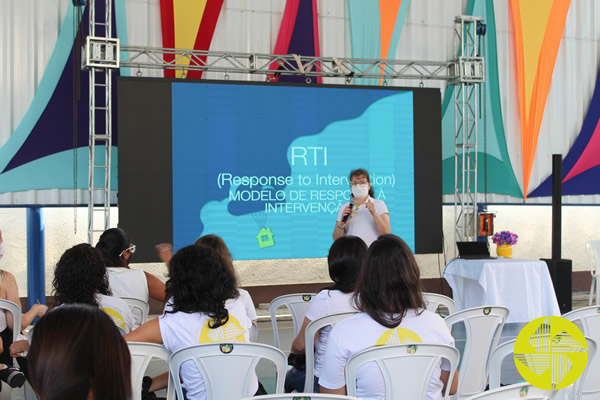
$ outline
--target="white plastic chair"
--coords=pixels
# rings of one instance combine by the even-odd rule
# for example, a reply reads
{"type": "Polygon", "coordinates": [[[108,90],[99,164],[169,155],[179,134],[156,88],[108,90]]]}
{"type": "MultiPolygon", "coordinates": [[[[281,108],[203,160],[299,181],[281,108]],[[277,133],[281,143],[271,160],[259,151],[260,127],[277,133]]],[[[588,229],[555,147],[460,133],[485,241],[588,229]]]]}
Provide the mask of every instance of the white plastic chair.
{"type": "Polygon", "coordinates": [[[306,313],[315,294],[309,293],[304,294],[289,294],[278,297],[272,300],[269,306],[269,310],[273,329],[274,343],[275,347],[280,348],[279,335],[277,327],[276,310],[282,306],[286,306],[289,310],[291,314],[293,323],[293,333],[292,337],[296,337],[302,325],[306,313]]]}
{"type": "MultiPolygon", "coordinates": [[[[357,373],[360,367],[367,363],[376,362],[382,372],[385,385],[385,400],[398,399],[409,399],[414,400],[427,399],[427,392],[433,371],[442,358],[447,359],[450,363],[451,368],[448,382],[451,383],[457,367],[460,352],[454,347],[440,344],[420,343],[389,345],[372,347],[357,353],[348,360],[345,370],[346,376],[346,385],[347,395],[356,396],[356,383],[357,373]]],[[[448,384],[443,398],[447,399],[451,385],[448,384]]]]}
{"type": "Polygon", "coordinates": [[[434,312],[438,312],[437,311],[440,305],[445,306],[448,310],[448,314],[453,314],[456,308],[455,303],[451,298],[440,294],[434,293],[423,293],[424,298],[427,306],[427,310],[434,312]]]}
{"type": "Polygon", "coordinates": [[[317,332],[324,327],[330,326],[340,321],[356,314],[358,312],[346,312],[342,313],[336,313],[322,317],[310,322],[305,329],[305,363],[306,367],[305,372],[305,379],[304,392],[309,393],[313,392],[314,386],[314,340],[317,332]]]}
{"type": "Polygon", "coordinates": [[[502,364],[505,358],[510,355],[514,353],[514,345],[517,339],[513,339],[508,341],[501,344],[494,349],[490,356],[488,367],[489,367],[489,389],[495,389],[500,387],[501,381],[501,370],[502,364]]]}
{"type": "Polygon", "coordinates": [[[11,313],[13,318],[13,342],[17,340],[20,332],[21,332],[21,322],[22,312],[20,307],[16,304],[8,300],[3,300],[3,298],[0,302],[0,309],[5,310],[11,313]]]}
{"type": "MultiPolygon", "coordinates": [[[[10,312],[13,318],[13,342],[17,341],[19,335],[21,331],[21,327],[22,313],[21,308],[16,304],[8,300],[0,299],[0,309],[10,312]]],[[[28,381],[26,381],[23,387],[25,400],[38,399],[34,392],[28,381]]]]}
{"type": "Polygon", "coordinates": [[[288,393],[286,394],[280,394],[264,395],[246,398],[241,400],[244,400],[306,400],[360,400],[359,398],[350,396],[330,394],[310,393],[288,393]]]}
{"type": "Polygon", "coordinates": [[[126,302],[130,310],[134,317],[135,323],[131,330],[136,329],[147,321],[148,316],[150,308],[148,303],[140,299],[131,297],[119,297],[126,302]]]}
{"type": "Polygon", "coordinates": [[[207,395],[207,399],[238,399],[249,396],[247,392],[251,378],[255,376],[254,371],[260,359],[267,359],[275,364],[277,374],[276,383],[276,393],[283,393],[287,360],[285,354],[277,348],[267,345],[255,343],[239,343],[221,343],[201,344],[181,349],[172,353],[169,359],[169,371],[178,399],[183,399],[182,386],[179,377],[179,372],[182,364],[187,361],[193,361],[199,369],[203,377],[207,395]]]}
{"type": "Polygon", "coordinates": [[[496,306],[481,306],[460,311],[448,316],[445,321],[450,330],[455,323],[464,322],[466,335],[465,347],[460,368],[459,381],[457,393],[457,398],[460,399],[480,393],[485,389],[488,373],[488,359],[491,352],[497,346],[504,324],[508,317],[509,311],[506,307],[496,306]]]}
{"type": "Polygon", "coordinates": [[[600,274],[600,240],[593,240],[586,243],[586,248],[590,264],[590,270],[592,278],[591,283],[590,293],[589,300],[589,305],[592,305],[594,292],[594,287],[596,292],[596,305],[600,305],[600,282],[598,282],[600,274]]]}
{"type": "MultiPolygon", "coordinates": [[[[594,340],[596,345],[600,345],[600,306],[591,306],[580,309],[565,314],[562,316],[571,322],[580,321],[584,335],[594,340]]],[[[600,379],[597,378],[600,376],[600,352],[597,352],[593,359],[589,362],[587,376],[583,384],[582,392],[583,398],[600,398],[600,379]]]]}
{"type": "MultiPolygon", "coordinates": [[[[131,357],[131,371],[132,393],[132,400],[141,400],[141,391],[143,378],[148,366],[152,359],[158,359],[163,360],[168,363],[171,352],[159,344],[140,342],[129,342],[128,345],[131,357]]],[[[175,398],[173,386],[170,378],[169,380],[169,385],[167,388],[167,400],[174,400],[175,398]]]]}
{"type": "Polygon", "coordinates": [[[540,389],[528,383],[520,383],[517,384],[506,386],[487,391],[470,397],[466,400],[499,400],[522,399],[549,400],[554,399],[557,393],[556,391],[540,389]]]}

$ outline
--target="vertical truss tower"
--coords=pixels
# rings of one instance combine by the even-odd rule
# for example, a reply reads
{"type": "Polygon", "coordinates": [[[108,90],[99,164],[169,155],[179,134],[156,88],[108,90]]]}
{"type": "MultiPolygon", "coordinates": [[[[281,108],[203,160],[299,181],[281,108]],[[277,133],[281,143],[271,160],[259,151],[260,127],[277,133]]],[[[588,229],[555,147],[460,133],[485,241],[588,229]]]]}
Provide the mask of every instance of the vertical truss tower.
{"type": "Polygon", "coordinates": [[[465,16],[458,16],[455,20],[455,32],[458,51],[456,63],[454,99],[455,111],[455,190],[454,197],[455,233],[455,241],[468,241],[475,240],[477,235],[477,169],[478,107],[479,103],[478,92],[479,86],[485,79],[485,71],[484,58],[478,53],[480,36],[478,31],[483,21],[481,17],[465,16]]]}
{"type": "Polygon", "coordinates": [[[119,43],[117,38],[112,38],[112,0],[104,0],[104,16],[96,15],[96,0],[89,0],[88,4],[89,18],[89,32],[86,38],[83,50],[83,68],[87,69],[89,74],[89,147],[88,190],[88,243],[95,243],[94,233],[99,233],[109,228],[110,224],[111,166],[112,131],[112,70],[119,67],[119,43]]]}

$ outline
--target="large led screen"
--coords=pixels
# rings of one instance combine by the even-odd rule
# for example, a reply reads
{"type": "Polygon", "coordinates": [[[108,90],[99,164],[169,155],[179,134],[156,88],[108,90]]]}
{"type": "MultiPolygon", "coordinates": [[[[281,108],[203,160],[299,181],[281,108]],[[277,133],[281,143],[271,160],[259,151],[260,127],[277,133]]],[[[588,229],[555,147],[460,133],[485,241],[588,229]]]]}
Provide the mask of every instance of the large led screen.
{"type": "Polygon", "coordinates": [[[441,152],[439,91],[364,87],[289,85],[194,81],[137,80],[129,78],[119,80],[119,224],[131,233],[133,242],[145,241],[140,258],[152,258],[152,243],[171,239],[176,249],[192,243],[203,234],[213,233],[223,237],[235,259],[272,259],[325,257],[330,246],[338,210],[350,197],[349,172],[357,167],[369,170],[376,199],[384,200],[390,213],[392,232],[400,236],[417,252],[433,252],[441,249],[441,152]],[[161,215],[159,224],[149,224],[147,219],[161,215]]]}

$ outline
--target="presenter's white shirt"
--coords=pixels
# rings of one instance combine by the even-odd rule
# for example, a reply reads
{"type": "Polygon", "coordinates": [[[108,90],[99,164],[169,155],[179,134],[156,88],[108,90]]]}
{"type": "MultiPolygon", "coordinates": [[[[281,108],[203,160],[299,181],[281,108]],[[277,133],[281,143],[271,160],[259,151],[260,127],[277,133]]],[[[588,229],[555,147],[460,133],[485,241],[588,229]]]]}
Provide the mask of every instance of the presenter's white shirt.
{"type": "MultiPolygon", "coordinates": [[[[210,319],[206,313],[188,313],[180,312],[163,314],[159,319],[159,325],[164,347],[173,352],[183,348],[198,344],[222,342],[249,342],[249,335],[252,321],[248,318],[245,304],[241,297],[226,301],[226,307],[229,313],[229,319],[226,324],[215,329],[209,329],[208,324],[210,319]]],[[[205,385],[201,374],[194,362],[190,361],[183,363],[180,374],[187,393],[187,400],[203,400],[207,398],[205,385]]],[[[254,396],[258,388],[258,381],[255,375],[250,380],[251,384],[246,395],[249,397],[254,396]]],[[[165,310],[172,309],[168,300],[165,310]]],[[[232,379],[239,379],[242,377],[232,377],[232,379]]],[[[224,375],[229,371],[222,371],[224,375]]]]}
{"type": "Polygon", "coordinates": [[[124,333],[130,333],[135,324],[135,319],[129,307],[125,301],[117,297],[103,295],[98,293],[96,296],[100,309],[110,316],[117,326],[124,333]]]}
{"type": "MultiPolygon", "coordinates": [[[[311,321],[315,320],[330,314],[346,312],[357,311],[353,304],[352,297],[353,293],[344,293],[338,290],[321,290],[312,300],[305,317],[311,321]]],[[[319,378],[321,369],[323,365],[324,358],[330,332],[332,328],[330,325],[321,329],[315,344],[314,361],[314,375],[319,378]]]]}
{"type": "MultiPolygon", "coordinates": [[[[373,203],[375,207],[375,211],[378,215],[385,214],[389,214],[387,207],[383,201],[375,199],[369,196],[369,198],[357,208],[355,205],[351,214],[346,223],[348,228],[345,234],[360,237],[368,246],[377,239],[378,235],[373,217],[367,208],[367,202],[369,201],[373,203]]],[[[339,224],[342,220],[344,211],[349,204],[349,201],[339,208],[337,220],[339,224]]]]}
{"type": "Polygon", "coordinates": [[[112,292],[112,295],[116,297],[132,297],[140,299],[146,302],[149,302],[149,291],[146,276],[143,270],[139,270],[120,267],[108,267],[109,284],[112,292]]]}
{"type": "MultiPolygon", "coordinates": [[[[355,354],[367,348],[377,345],[426,342],[443,344],[454,346],[454,340],[442,318],[435,313],[425,310],[419,316],[413,310],[409,310],[399,326],[392,329],[382,326],[365,313],[361,313],[340,322],[334,326],[329,335],[329,341],[325,355],[325,360],[319,380],[320,385],[329,389],[337,389],[345,386],[345,366],[348,360],[355,354]]],[[[376,363],[372,362],[365,365],[358,370],[356,383],[357,387],[356,397],[361,399],[380,400],[385,399],[385,387],[382,375],[376,363]]],[[[442,360],[441,366],[437,366],[433,372],[427,395],[427,400],[435,400],[442,399],[442,392],[443,384],[440,378],[441,369],[450,370],[448,360],[442,360]]]]}

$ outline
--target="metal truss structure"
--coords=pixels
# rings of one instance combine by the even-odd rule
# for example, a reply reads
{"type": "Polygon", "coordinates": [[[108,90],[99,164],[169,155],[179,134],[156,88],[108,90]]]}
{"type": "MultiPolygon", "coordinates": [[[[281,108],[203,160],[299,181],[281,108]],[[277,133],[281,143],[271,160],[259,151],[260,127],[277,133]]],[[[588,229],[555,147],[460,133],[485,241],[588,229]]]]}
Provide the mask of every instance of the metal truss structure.
{"type": "Polygon", "coordinates": [[[457,41],[458,53],[456,68],[458,69],[457,78],[454,82],[455,128],[455,182],[454,203],[455,225],[455,241],[469,241],[476,240],[477,234],[478,209],[477,204],[477,172],[478,104],[478,92],[479,84],[485,81],[485,71],[484,58],[479,55],[479,51],[480,27],[483,21],[481,17],[460,16],[455,19],[455,37],[457,41]]]}
{"type": "Polygon", "coordinates": [[[293,54],[287,55],[223,52],[131,46],[120,46],[118,38],[111,38],[111,0],[105,0],[105,19],[96,23],[95,0],[88,0],[89,14],[89,33],[83,50],[84,58],[82,67],[88,70],[90,79],[89,124],[88,240],[91,245],[94,239],[93,234],[109,228],[110,214],[110,183],[112,131],[111,80],[113,69],[124,67],[136,69],[165,69],[185,71],[223,72],[226,78],[230,73],[255,74],[265,75],[267,81],[274,81],[281,75],[305,77],[308,84],[316,77],[341,78],[347,85],[354,79],[372,78],[382,79],[384,83],[397,79],[442,80],[454,85],[455,127],[455,241],[475,240],[477,215],[477,149],[478,87],[485,79],[484,58],[478,54],[479,29],[483,19],[478,17],[464,16],[456,17],[455,28],[458,50],[458,58],[448,61],[413,61],[345,58],[335,57],[309,57],[293,54]],[[104,222],[103,229],[94,229],[94,217],[101,212],[104,222]],[[94,181],[97,169],[103,172],[104,186],[95,186],[94,181]],[[105,151],[103,160],[97,160],[94,147],[99,144],[103,145],[105,151]],[[94,194],[99,192],[103,200],[98,208],[94,203],[94,194]],[[98,123],[99,117],[103,119],[104,123],[98,123]]]}

